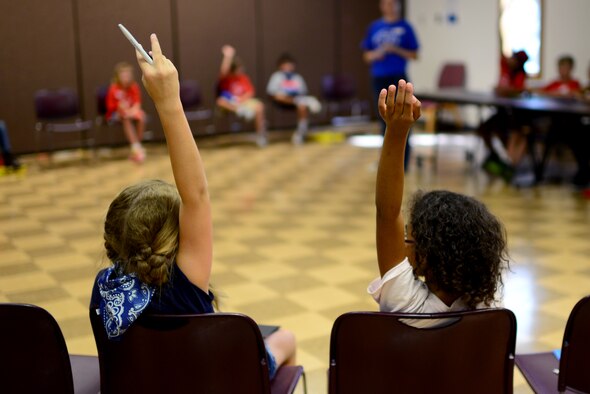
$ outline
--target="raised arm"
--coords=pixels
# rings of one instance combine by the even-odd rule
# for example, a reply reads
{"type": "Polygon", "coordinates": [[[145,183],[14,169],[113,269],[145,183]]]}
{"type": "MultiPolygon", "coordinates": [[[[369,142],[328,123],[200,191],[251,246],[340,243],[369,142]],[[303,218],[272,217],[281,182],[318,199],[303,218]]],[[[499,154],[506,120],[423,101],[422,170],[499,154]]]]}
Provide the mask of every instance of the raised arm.
{"type": "Polygon", "coordinates": [[[404,158],[406,142],[410,128],[420,116],[420,103],[413,94],[413,85],[400,79],[396,98],[396,87],[392,84],[386,92],[385,88],[380,92],[378,104],[379,112],[386,124],[386,130],[378,168],[376,184],[376,238],[379,269],[382,276],[393,267],[402,262],[406,256],[404,237],[404,221],[402,213],[402,205],[404,186],[404,158]]]}
{"type": "Polygon", "coordinates": [[[180,102],[178,73],[172,62],[163,55],[156,34],[151,34],[153,65],[148,64],[137,51],[137,59],[143,73],[143,83],[154,102],[161,121],[166,138],[174,179],[181,198],[179,240],[179,249],[177,253],[177,264],[190,281],[204,291],[208,291],[212,258],[212,227],[211,210],[206,177],[202,161],[180,102]]]}
{"type": "Polygon", "coordinates": [[[235,55],[235,50],[232,46],[228,45],[224,45],[222,48],[222,52],[223,56],[220,68],[220,77],[223,77],[230,73],[231,64],[235,55]]]}

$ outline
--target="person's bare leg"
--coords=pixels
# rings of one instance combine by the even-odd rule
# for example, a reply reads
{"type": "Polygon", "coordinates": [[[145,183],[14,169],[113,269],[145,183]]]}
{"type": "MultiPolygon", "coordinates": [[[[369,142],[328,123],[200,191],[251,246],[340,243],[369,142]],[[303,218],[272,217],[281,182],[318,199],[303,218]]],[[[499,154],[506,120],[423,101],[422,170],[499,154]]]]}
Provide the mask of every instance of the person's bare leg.
{"type": "Polygon", "coordinates": [[[255,117],[255,123],[256,131],[259,136],[265,134],[266,132],[265,117],[265,110],[264,105],[262,102],[258,102],[255,109],[256,114],[255,117]]]}
{"type": "Polygon", "coordinates": [[[290,330],[280,329],[266,338],[265,342],[275,358],[277,365],[277,367],[283,365],[295,365],[296,359],[296,341],[294,335],[290,330]]]}
{"type": "Polygon", "coordinates": [[[135,129],[135,128],[131,119],[127,118],[123,119],[121,119],[121,121],[125,135],[130,145],[132,145],[138,143],[139,141],[136,134],[135,129]]]}
{"type": "Polygon", "coordinates": [[[143,136],[145,128],[145,114],[143,114],[137,119],[136,124],[136,130],[138,141],[139,142],[141,143],[143,139],[143,136]]]}
{"type": "Polygon", "coordinates": [[[299,145],[303,143],[304,137],[308,130],[308,118],[309,112],[306,104],[300,103],[296,107],[298,119],[297,128],[293,135],[291,140],[294,145],[299,145]]]}
{"type": "Polygon", "coordinates": [[[508,142],[507,153],[513,165],[517,165],[525,154],[527,147],[527,140],[525,135],[519,132],[511,133],[508,142]]]}
{"type": "Polygon", "coordinates": [[[306,105],[298,105],[297,107],[298,121],[298,131],[305,132],[307,131],[308,127],[308,119],[309,113],[308,109],[306,105]]]}

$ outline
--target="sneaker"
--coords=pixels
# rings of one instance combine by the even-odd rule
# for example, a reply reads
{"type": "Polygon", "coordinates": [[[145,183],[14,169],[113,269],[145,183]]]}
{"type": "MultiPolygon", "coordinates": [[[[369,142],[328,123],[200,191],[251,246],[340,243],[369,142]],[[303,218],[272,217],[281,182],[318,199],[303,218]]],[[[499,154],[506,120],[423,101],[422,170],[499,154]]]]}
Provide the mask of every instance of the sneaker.
{"type": "Polygon", "coordinates": [[[146,158],[146,155],[144,150],[142,149],[138,149],[136,150],[135,150],[130,154],[129,159],[134,162],[140,164],[144,162],[146,158]]]}
{"type": "Polygon", "coordinates": [[[482,165],[482,169],[491,175],[496,176],[502,177],[506,182],[510,182],[514,176],[514,168],[501,160],[497,156],[489,155],[484,161],[482,165]]]}
{"type": "Polygon", "coordinates": [[[297,131],[293,133],[291,140],[293,145],[300,145],[303,143],[304,135],[302,132],[298,131],[297,131]]]}
{"type": "Polygon", "coordinates": [[[256,136],[256,143],[258,147],[262,148],[268,145],[268,141],[266,136],[265,134],[261,134],[256,136]]]}
{"type": "Polygon", "coordinates": [[[491,157],[487,157],[489,158],[486,158],[482,165],[482,169],[488,173],[488,174],[496,176],[501,176],[503,169],[502,162],[491,157]]]}

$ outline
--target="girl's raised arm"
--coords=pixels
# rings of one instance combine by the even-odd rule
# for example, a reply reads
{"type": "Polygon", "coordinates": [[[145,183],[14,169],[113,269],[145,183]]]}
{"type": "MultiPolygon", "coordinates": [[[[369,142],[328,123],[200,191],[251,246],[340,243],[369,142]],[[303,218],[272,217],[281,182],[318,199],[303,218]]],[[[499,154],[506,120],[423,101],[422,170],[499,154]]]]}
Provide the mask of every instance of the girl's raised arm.
{"type": "Polygon", "coordinates": [[[152,49],[151,54],[155,63],[151,65],[136,51],[137,59],[143,74],[142,80],[157,109],[166,137],[174,179],[181,198],[179,225],[179,248],[176,261],[179,267],[191,282],[206,292],[208,291],[212,259],[212,227],[211,210],[206,176],[202,161],[180,101],[178,73],[172,62],[163,55],[156,35],[150,35],[152,49]]]}
{"type": "Polygon", "coordinates": [[[378,261],[381,277],[393,267],[402,262],[406,256],[404,240],[404,221],[402,213],[402,204],[404,185],[404,159],[406,142],[410,128],[420,115],[420,103],[413,94],[413,84],[399,80],[396,98],[396,88],[393,84],[387,89],[382,89],[379,96],[379,112],[387,126],[377,173],[376,188],[376,237],[378,261]]]}

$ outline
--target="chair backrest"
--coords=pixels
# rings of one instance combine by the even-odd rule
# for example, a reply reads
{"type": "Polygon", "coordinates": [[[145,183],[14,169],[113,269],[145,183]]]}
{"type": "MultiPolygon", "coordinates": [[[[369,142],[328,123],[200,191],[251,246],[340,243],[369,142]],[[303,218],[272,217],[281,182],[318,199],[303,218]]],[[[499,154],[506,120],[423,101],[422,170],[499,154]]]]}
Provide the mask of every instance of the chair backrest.
{"type": "Polygon", "coordinates": [[[440,73],[438,85],[439,88],[464,88],[466,81],[466,69],[464,63],[447,63],[443,65],[440,73]]]}
{"type": "Polygon", "coordinates": [[[512,393],[514,354],[516,334],[516,319],[511,311],[504,309],[491,309],[465,312],[438,314],[414,314],[367,312],[353,312],[342,315],[335,322],[332,330],[330,350],[329,393],[388,393],[392,392],[409,393],[457,393],[461,392],[494,393],[512,393]],[[444,325],[432,328],[416,328],[399,321],[407,319],[442,319],[448,319],[444,325]]]}
{"type": "Polygon", "coordinates": [[[574,307],[570,315],[565,329],[560,362],[558,382],[558,390],[561,392],[568,388],[576,390],[580,392],[590,392],[590,375],[589,371],[590,359],[590,295],[579,301],[574,307]]]}
{"type": "Polygon", "coordinates": [[[104,85],[97,88],[96,93],[97,114],[100,116],[105,116],[107,112],[107,109],[106,100],[109,88],[109,85],[104,85]]]}
{"type": "Polygon", "coordinates": [[[259,329],[253,320],[244,315],[219,313],[195,315],[142,315],[125,333],[119,341],[108,340],[101,318],[92,307],[90,317],[99,355],[101,382],[101,393],[186,393],[269,393],[270,389],[265,347],[259,329]]]}
{"type": "Polygon", "coordinates": [[[338,75],[334,74],[328,74],[323,76],[321,84],[321,89],[322,95],[325,99],[338,101],[352,99],[356,94],[356,85],[354,77],[348,74],[342,74],[338,75]]]}
{"type": "Polygon", "coordinates": [[[77,94],[72,90],[68,88],[60,88],[62,89],[52,90],[44,89],[36,91],[34,98],[36,115],[39,120],[51,120],[68,118],[78,116],[79,114],[79,104],[77,94]]]}
{"type": "Polygon", "coordinates": [[[180,82],[180,97],[184,110],[189,109],[197,107],[201,104],[202,98],[201,89],[197,81],[191,80],[184,80],[180,82]]]}
{"type": "Polygon", "coordinates": [[[11,393],[74,393],[71,365],[67,348],[63,335],[55,319],[44,309],[32,305],[20,304],[0,304],[0,352],[2,359],[2,366],[0,370],[0,392],[11,393]]]}

